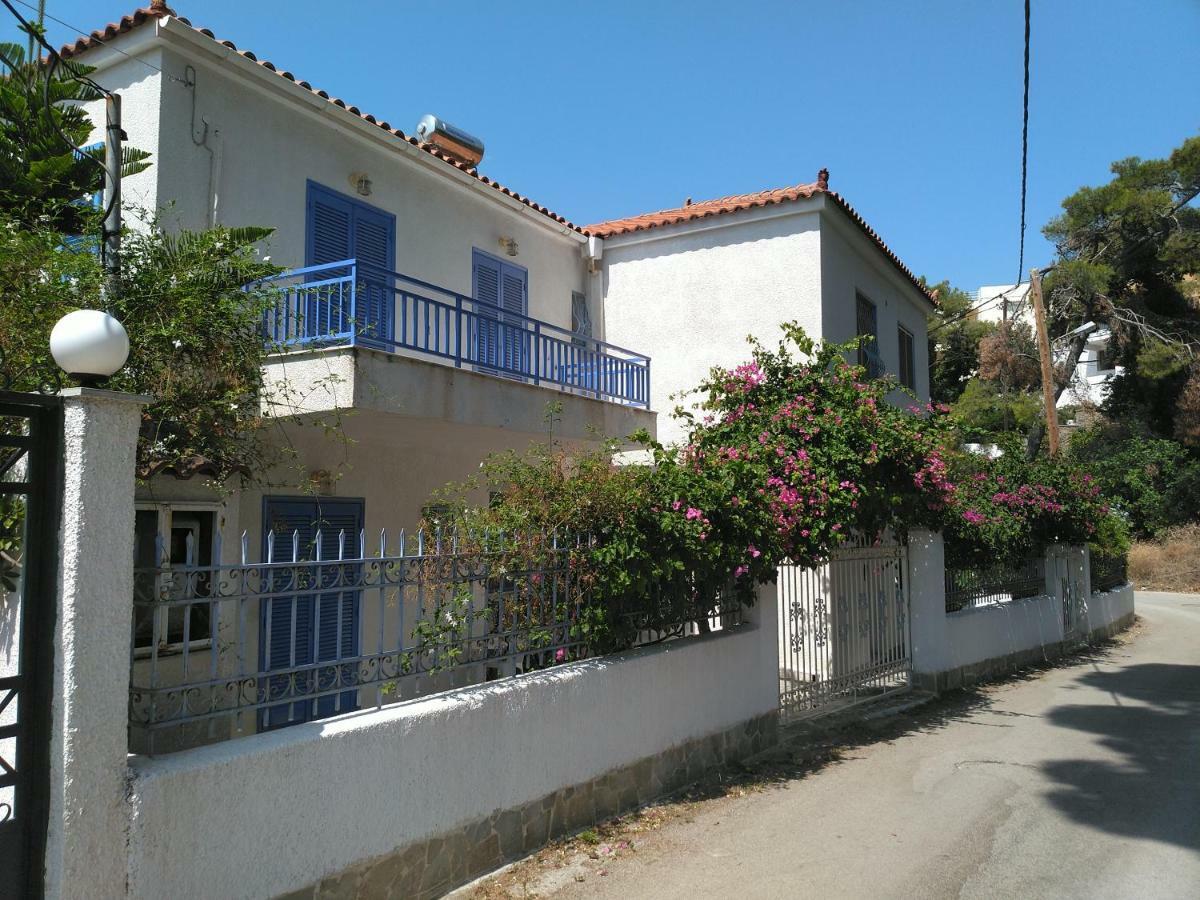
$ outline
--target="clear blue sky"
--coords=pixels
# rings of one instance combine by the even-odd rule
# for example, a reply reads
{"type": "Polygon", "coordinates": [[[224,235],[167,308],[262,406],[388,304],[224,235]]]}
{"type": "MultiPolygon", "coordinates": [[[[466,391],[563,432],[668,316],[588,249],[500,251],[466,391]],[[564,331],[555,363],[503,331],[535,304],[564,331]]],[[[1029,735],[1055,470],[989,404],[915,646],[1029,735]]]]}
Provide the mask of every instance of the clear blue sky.
{"type": "MultiPolygon", "coordinates": [[[[482,171],[581,224],[728,194],[811,181],[823,165],[831,170],[831,185],[851,202],[916,273],[970,287],[1013,280],[1017,264],[1022,33],[1022,0],[955,0],[823,2],[504,2],[452,4],[383,0],[177,0],[177,13],[410,133],[421,114],[430,111],[482,137],[488,145],[482,171]]],[[[1200,1],[1034,0],[1027,266],[1048,261],[1052,251],[1039,230],[1077,186],[1105,182],[1111,161],[1129,156],[1158,157],[1200,130],[1200,1]]],[[[131,11],[137,0],[48,0],[48,12],[88,31],[131,11]]],[[[56,43],[74,36],[51,21],[47,25],[56,43]]]]}

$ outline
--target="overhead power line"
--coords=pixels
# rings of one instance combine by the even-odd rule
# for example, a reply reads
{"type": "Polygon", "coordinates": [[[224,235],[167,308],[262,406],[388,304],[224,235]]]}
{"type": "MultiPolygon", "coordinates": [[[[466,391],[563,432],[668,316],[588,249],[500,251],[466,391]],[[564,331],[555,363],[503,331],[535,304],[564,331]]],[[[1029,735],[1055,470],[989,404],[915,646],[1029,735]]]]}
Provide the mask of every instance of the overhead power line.
{"type": "Polygon", "coordinates": [[[1020,216],[1019,257],[1017,283],[1019,284],[1024,276],[1024,262],[1028,160],[1028,135],[1030,74],[1031,0],[1025,0],[1024,7],[1025,20],[1024,39],[1024,77],[1022,127],[1021,173],[1020,216]]]}
{"type": "Polygon", "coordinates": [[[981,311],[997,301],[1005,301],[1009,294],[1027,285],[1018,283],[998,294],[993,295],[964,310],[952,318],[947,319],[928,329],[928,334],[933,334],[940,330],[981,311]]]}
{"type": "MultiPolygon", "coordinates": [[[[184,84],[189,84],[186,80],[166,72],[160,67],[155,65],[140,57],[128,53],[118,48],[111,43],[98,37],[93,33],[90,39],[96,43],[106,47],[129,59],[140,63],[148,68],[157,72],[172,81],[184,84]]],[[[86,34],[85,30],[43,11],[42,12],[45,18],[50,20],[81,35],[86,34]]],[[[31,10],[38,10],[35,6],[25,0],[15,0],[15,2],[31,10]]]]}

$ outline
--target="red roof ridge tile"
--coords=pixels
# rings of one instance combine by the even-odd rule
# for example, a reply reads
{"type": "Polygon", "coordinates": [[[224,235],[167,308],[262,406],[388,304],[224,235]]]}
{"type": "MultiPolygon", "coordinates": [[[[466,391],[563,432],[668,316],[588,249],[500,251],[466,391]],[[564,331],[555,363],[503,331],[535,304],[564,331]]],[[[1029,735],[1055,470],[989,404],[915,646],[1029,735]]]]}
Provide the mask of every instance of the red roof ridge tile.
{"type": "Polygon", "coordinates": [[[306,81],[299,80],[289,71],[281,70],[269,61],[260,59],[249,50],[241,50],[231,41],[218,39],[211,30],[194,26],[187,18],[178,15],[162,0],[152,0],[150,6],[137,9],[119,20],[61,47],[58,54],[69,59],[153,20],[171,17],[201,35],[237,53],[242,57],[330,102],[363,120],[380,128],[478,180],[507,196],[577,233],[583,233],[582,229],[564,217],[479,173],[477,168],[463,164],[431,144],[423,142],[358,109],[337,98],[333,98],[325,91],[314,88],[306,81]]]}

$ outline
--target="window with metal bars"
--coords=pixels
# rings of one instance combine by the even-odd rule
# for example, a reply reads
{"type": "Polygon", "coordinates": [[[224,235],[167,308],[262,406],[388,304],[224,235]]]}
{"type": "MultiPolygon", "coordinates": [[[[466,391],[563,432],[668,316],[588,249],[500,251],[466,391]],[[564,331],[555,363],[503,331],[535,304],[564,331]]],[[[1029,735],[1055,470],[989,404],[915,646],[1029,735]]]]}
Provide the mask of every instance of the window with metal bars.
{"type": "Polygon", "coordinates": [[[866,368],[869,376],[873,378],[879,377],[884,371],[878,347],[878,317],[876,305],[860,293],[856,293],[856,334],[861,337],[868,336],[869,340],[863,341],[858,350],[858,363],[866,368]]]}
{"type": "Polygon", "coordinates": [[[916,388],[915,375],[915,344],[913,334],[901,324],[898,328],[898,377],[901,385],[912,390],[916,388]]]}

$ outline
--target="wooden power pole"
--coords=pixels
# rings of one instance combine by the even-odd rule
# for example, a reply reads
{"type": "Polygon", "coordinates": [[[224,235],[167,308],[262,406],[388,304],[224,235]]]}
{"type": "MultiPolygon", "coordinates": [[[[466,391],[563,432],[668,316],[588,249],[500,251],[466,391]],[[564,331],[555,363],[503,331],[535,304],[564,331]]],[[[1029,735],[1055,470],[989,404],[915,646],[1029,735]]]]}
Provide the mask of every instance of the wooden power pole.
{"type": "Polygon", "coordinates": [[[1035,323],[1041,367],[1041,376],[1049,453],[1052,457],[1057,455],[1059,450],[1059,430],[1057,412],[1055,401],[1055,388],[1053,372],[1053,363],[1049,341],[1039,273],[1035,268],[1030,271],[1030,294],[1035,317],[1035,323]]]}

